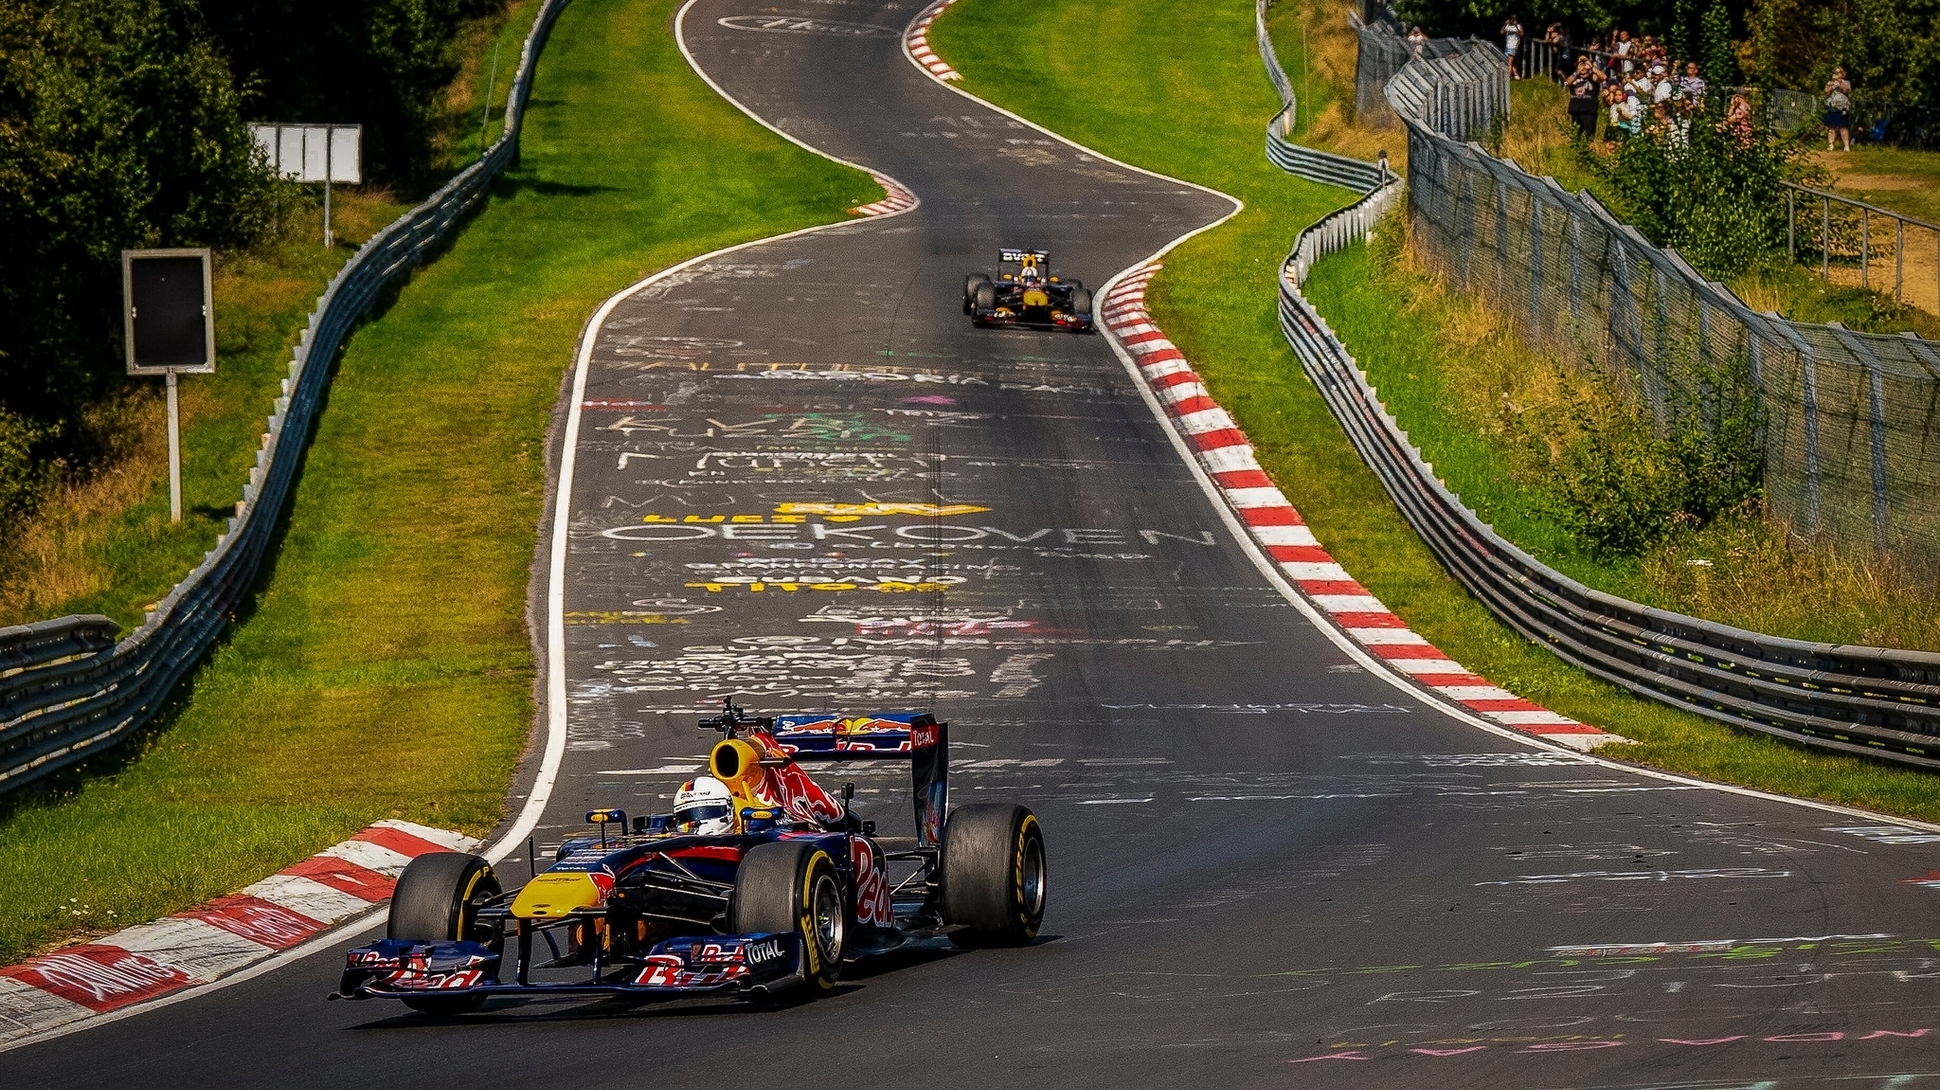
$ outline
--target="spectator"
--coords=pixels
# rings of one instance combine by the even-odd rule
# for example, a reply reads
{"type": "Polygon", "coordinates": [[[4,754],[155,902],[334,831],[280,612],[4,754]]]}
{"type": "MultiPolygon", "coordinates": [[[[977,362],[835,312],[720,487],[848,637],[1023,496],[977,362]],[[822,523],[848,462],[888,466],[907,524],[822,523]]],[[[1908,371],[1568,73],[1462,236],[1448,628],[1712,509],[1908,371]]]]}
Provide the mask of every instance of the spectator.
{"type": "Polygon", "coordinates": [[[1520,79],[1517,58],[1524,31],[1515,14],[1510,14],[1502,27],[1505,45],[1504,54],[1511,79],[1520,79]]]}
{"type": "Polygon", "coordinates": [[[1628,78],[1632,75],[1634,63],[1633,59],[1634,45],[1628,32],[1619,30],[1616,35],[1616,41],[1612,51],[1620,66],[1623,77],[1628,78]]]}
{"type": "Polygon", "coordinates": [[[1570,96],[1567,109],[1571,120],[1575,122],[1586,141],[1595,137],[1600,90],[1604,76],[1594,68],[1588,55],[1582,55],[1577,58],[1575,70],[1564,83],[1570,96]]]}
{"type": "Polygon", "coordinates": [[[1406,39],[1414,58],[1419,59],[1429,39],[1419,26],[1414,26],[1410,31],[1406,39]]]}
{"type": "Polygon", "coordinates": [[[1825,109],[1823,120],[1828,133],[1828,151],[1835,150],[1835,138],[1842,138],[1845,151],[1850,152],[1852,144],[1850,124],[1852,84],[1847,79],[1843,67],[1836,67],[1829,82],[1825,86],[1825,109]]]}
{"type": "Polygon", "coordinates": [[[1741,147],[1749,147],[1754,137],[1754,124],[1750,105],[1745,95],[1741,93],[1734,93],[1730,101],[1727,113],[1722,125],[1722,130],[1736,144],[1741,147]]]}
{"type": "Polygon", "coordinates": [[[1688,108],[1693,111],[1701,110],[1707,90],[1706,81],[1701,77],[1697,63],[1693,61],[1686,63],[1684,76],[1679,80],[1679,91],[1687,103],[1688,108]]]}
{"type": "Polygon", "coordinates": [[[1563,74],[1562,61],[1564,42],[1560,25],[1552,22],[1546,29],[1543,40],[1551,77],[1560,79],[1563,74]]]}
{"type": "Polygon", "coordinates": [[[1668,75],[1666,65],[1660,62],[1651,65],[1648,71],[1648,77],[1651,87],[1651,97],[1653,105],[1663,105],[1669,102],[1675,90],[1674,84],[1668,75]]]}

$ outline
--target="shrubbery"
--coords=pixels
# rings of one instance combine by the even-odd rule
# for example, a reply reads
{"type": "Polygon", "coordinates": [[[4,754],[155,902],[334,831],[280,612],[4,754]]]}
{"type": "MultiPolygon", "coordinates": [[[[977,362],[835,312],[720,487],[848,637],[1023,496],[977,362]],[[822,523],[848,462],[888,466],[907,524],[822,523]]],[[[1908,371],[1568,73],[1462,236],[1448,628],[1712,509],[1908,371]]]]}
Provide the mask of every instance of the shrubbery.
{"type": "Polygon", "coordinates": [[[1804,148],[1797,138],[1759,128],[1746,132],[1729,132],[1713,108],[1680,120],[1676,128],[1662,128],[1619,142],[1613,155],[1588,154],[1586,162],[1615,206],[1611,210],[1655,243],[1674,249],[1710,279],[1728,279],[1784,253],[1786,222],[1784,182],[1808,180],[1804,148]]]}
{"type": "Polygon", "coordinates": [[[1698,528],[1762,495],[1761,417],[1755,394],[1736,367],[1716,370],[1701,383],[1702,395],[1671,396],[1664,425],[1631,395],[1600,374],[1563,371],[1557,403],[1515,415],[1511,420],[1536,471],[1548,507],[1592,553],[1604,556],[1639,556],[1677,531],[1698,528]]]}

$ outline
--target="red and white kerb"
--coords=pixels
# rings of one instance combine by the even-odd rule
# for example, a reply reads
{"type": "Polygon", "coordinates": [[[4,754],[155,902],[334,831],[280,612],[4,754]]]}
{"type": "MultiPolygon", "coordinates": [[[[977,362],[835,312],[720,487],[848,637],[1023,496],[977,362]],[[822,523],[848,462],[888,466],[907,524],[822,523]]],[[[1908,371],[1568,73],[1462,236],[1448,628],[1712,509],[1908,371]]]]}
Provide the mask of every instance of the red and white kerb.
{"type": "Polygon", "coordinates": [[[928,44],[927,35],[928,29],[940,13],[957,0],[939,0],[923,12],[911,25],[907,33],[906,44],[911,56],[922,66],[937,78],[948,81],[960,80],[962,75],[940,58],[928,44]]]}
{"type": "Polygon", "coordinates": [[[479,842],[455,832],[385,819],[344,841],[234,894],[169,917],[127,928],[88,944],[65,947],[17,965],[0,967],[0,1042],[10,1041],[216,980],[267,959],[389,899],[398,875],[413,858],[430,852],[473,850],[479,842]]]}
{"type": "Polygon", "coordinates": [[[1583,751],[1619,738],[1525,700],[1469,671],[1416,633],[1357,581],[1322,548],[1303,519],[1261,468],[1244,433],[1215,401],[1183,355],[1153,322],[1145,306],[1145,286],[1161,266],[1154,261],[1124,276],[1107,296],[1100,315],[1105,326],[1133,355],[1140,373],[1256,541],[1304,595],[1372,654],[1435,694],[1505,726],[1583,751]]]}
{"type": "Polygon", "coordinates": [[[871,171],[871,177],[886,190],[886,196],[881,200],[850,209],[851,214],[866,216],[887,215],[906,210],[916,205],[917,201],[914,195],[894,179],[882,174],[871,171]]]}

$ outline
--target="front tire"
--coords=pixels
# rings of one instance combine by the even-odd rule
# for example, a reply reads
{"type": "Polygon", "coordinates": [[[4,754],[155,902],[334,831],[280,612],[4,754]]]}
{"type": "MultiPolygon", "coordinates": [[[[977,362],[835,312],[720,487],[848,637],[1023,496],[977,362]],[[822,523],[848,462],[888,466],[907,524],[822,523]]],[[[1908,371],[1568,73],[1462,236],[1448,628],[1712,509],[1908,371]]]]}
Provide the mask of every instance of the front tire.
{"type": "Polygon", "coordinates": [[[991,283],[990,278],[985,274],[969,274],[966,278],[963,295],[963,307],[965,315],[972,314],[975,303],[977,290],[980,285],[991,283]]]}
{"type": "Polygon", "coordinates": [[[956,809],[945,828],[941,854],[943,915],[946,922],[962,926],[951,934],[952,941],[963,947],[1023,946],[1032,941],[1040,928],[1047,894],[1047,865],[1041,825],[1029,809],[1011,804],[973,804],[956,809]]]}
{"type": "Polygon", "coordinates": [[[1071,307],[1074,314],[1089,318],[1093,313],[1093,299],[1090,291],[1080,285],[1073,290],[1071,307]]]}
{"type": "Polygon", "coordinates": [[[741,934],[794,933],[802,936],[804,951],[803,982],[798,989],[814,996],[828,994],[839,979],[849,926],[847,903],[832,858],[821,848],[805,841],[778,841],[756,845],[744,856],[737,875],[730,915],[730,931],[741,934]]]}
{"type": "MultiPolygon", "coordinates": [[[[489,862],[475,855],[440,851],[416,857],[400,875],[391,900],[387,933],[388,938],[420,942],[441,942],[465,939],[490,943],[496,936],[483,934],[476,924],[476,908],[503,892],[489,862]]],[[[451,1015],[477,1011],[484,1003],[483,995],[458,996],[413,996],[402,999],[408,1007],[428,1014],[451,1015]]]]}
{"type": "Polygon", "coordinates": [[[993,284],[986,280],[976,287],[973,298],[974,308],[980,310],[986,310],[993,309],[996,305],[996,292],[993,284]]]}

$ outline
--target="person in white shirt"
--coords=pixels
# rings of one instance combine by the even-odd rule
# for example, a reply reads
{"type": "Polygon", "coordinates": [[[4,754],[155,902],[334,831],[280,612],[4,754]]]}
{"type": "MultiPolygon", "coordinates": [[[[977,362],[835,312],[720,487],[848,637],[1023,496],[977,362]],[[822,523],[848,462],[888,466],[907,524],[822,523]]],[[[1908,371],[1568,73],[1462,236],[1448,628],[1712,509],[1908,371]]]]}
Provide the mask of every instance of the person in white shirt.
{"type": "Polygon", "coordinates": [[[1517,56],[1523,35],[1523,29],[1516,16],[1511,14],[1505,22],[1502,28],[1505,44],[1504,54],[1507,61],[1510,78],[1515,79],[1521,78],[1518,71],[1517,56]]]}
{"type": "Polygon", "coordinates": [[[1625,31],[1618,31],[1617,40],[1613,53],[1620,61],[1622,73],[1626,78],[1633,73],[1633,62],[1631,58],[1633,45],[1629,33],[1625,31]]]}

